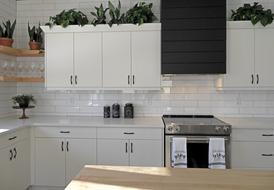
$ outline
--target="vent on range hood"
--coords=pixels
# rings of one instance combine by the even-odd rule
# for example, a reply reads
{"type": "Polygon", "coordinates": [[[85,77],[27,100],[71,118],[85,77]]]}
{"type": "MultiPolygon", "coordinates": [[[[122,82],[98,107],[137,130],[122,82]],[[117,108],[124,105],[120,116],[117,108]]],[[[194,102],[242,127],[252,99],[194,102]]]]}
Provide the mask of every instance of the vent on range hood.
{"type": "Polygon", "coordinates": [[[162,24],[162,74],[221,74],[226,73],[226,0],[162,0],[161,20],[162,24]]]}

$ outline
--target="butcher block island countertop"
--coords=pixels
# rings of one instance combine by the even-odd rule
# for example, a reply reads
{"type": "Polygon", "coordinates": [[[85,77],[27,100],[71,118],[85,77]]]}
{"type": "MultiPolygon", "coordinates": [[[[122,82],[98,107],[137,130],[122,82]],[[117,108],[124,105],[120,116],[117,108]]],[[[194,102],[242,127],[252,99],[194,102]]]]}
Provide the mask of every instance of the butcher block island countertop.
{"type": "Polygon", "coordinates": [[[91,165],[89,166],[85,166],[75,178],[67,187],[65,190],[274,190],[274,172],[268,171],[234,170],[220,170],[198,169],[180,169],[168,168],[146,167],[111,166],[95,166],[91,165]]]}

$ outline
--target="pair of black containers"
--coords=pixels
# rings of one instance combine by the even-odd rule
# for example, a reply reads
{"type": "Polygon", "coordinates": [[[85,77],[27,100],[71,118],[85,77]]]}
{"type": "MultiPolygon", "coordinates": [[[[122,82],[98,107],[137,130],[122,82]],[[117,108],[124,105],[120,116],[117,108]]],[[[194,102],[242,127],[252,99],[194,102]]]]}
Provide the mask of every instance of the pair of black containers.
{"type": "MultiPolygon", "coordinates": [[[[127,103],[126,105],[125,103],[124,110],[124,118],[133,118],[134,116],[134,108],[132,103],[127,103]]],[[[112,118],[120,118],[120,105],[116,103],[112,105],[112,118]]],[[[104,106],[104,118],[110,118],[110,106],[104,106]]]]}

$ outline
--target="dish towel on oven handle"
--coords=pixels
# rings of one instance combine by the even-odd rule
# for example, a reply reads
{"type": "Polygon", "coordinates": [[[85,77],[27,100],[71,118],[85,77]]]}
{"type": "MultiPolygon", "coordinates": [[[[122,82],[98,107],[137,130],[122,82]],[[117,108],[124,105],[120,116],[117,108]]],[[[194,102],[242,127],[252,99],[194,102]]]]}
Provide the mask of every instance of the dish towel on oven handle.
{"type": "Polygon", "coordinates": [[[185,138],[178,138],[174,137],[173,139],[172,137],[172,145],[171,151],[172,149],[171,156],[171,167],[178,168],[187,168],[187,139],[185,138]]]}
{"type": "Polygon", "coordinates": [[[209,141],[209,168],[212,169],[226,169],[226,165],[225,156],[226,158],[225,151],[225,139],[223,138],[210,138],[209,141]]]}

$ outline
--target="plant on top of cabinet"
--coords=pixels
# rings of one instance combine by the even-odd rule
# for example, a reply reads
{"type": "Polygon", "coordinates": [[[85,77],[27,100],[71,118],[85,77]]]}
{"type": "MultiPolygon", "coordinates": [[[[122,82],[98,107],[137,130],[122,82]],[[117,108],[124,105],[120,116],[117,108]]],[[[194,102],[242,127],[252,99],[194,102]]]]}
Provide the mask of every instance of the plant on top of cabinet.
{"type": "Polygon", "coordinates": [[[55,16],[51,16],[50,18],[50,22],[45,25],[49,25],[51,27],[54,25],[60,25],[65,28],[69,25],[78,25],[83,26],[87,24],[88,24],[88,19],[86,15],[80,11],[76,11],[75,9],[71,9],[67,11],[64,10],[60,13],[55,16]]]}
{"type": "Polygon", "coordinates": [[[117,25],[125,23],[126,19],[125,21],[125,13],[121,14],[121,4],[119,0],[118,7],[114,7],[114,6],[111,2],[111,1],[108,2],[109,10],[109,14],[111,19],[108,24],[111,26],[114,24],[119,24],[117,25]]]}
{"type": "Polygon", "coordinates": [[[144,2],[140,2],[136,4],[135,3],[134,7],[127,11],[126,16],[126,22],[129,23],[136,24],[140,25],[144,23],[151,23],[156,20],[157,20],[157,18],[152,11],[152,7],[153,5],[152,3],[148,4],[147,4],[144,2]]]}
{"type": "Polygon", "coordinates": [[[245,4],[241,7],[239,7],[236,11],[232,10],[231,20],[232,19],[233,21],[237,21],[250,20],[254,26],[256,24],[259,22],[264,26],[265,26],[272,23],[273,21],[273,15],[271,10],[269,9],[265,10],[263,6],[256,2],[255,1],[253,5],[249,4],[245,4]]]}
{"type": "Polygon", "coordinates": [[[30,38],[29,45],[31,50],[40,50],[43,39],[42,41],[42,29],[40,27],[40,22],[39,25],[36,29],[36,26],[30,27],[29,22],[28,24],[28,33],[30,38]]]}
{"type": "Polygon", "coordinates": [[[95,17],[91,23],[95,26],[95,25],[100,24],[104,24],[108,23],[106,21],[106,12],[107,12],[109,8],[104,9],[103,5],[101,3],[100,7],[95,7],[96,11],[97,12],[91,12],[92,15],[95,16],[95,17]]]}
{"type": "Polygon", "coordinates": [[[5,24],[3,21],[3,26],[0,25],[0,45],[11,47],[13,43],[13,34],[15,29],[16,23],[16,19],[11,25],[11,21],[9,19],[8,22],[7,20],[5,24]]]}

